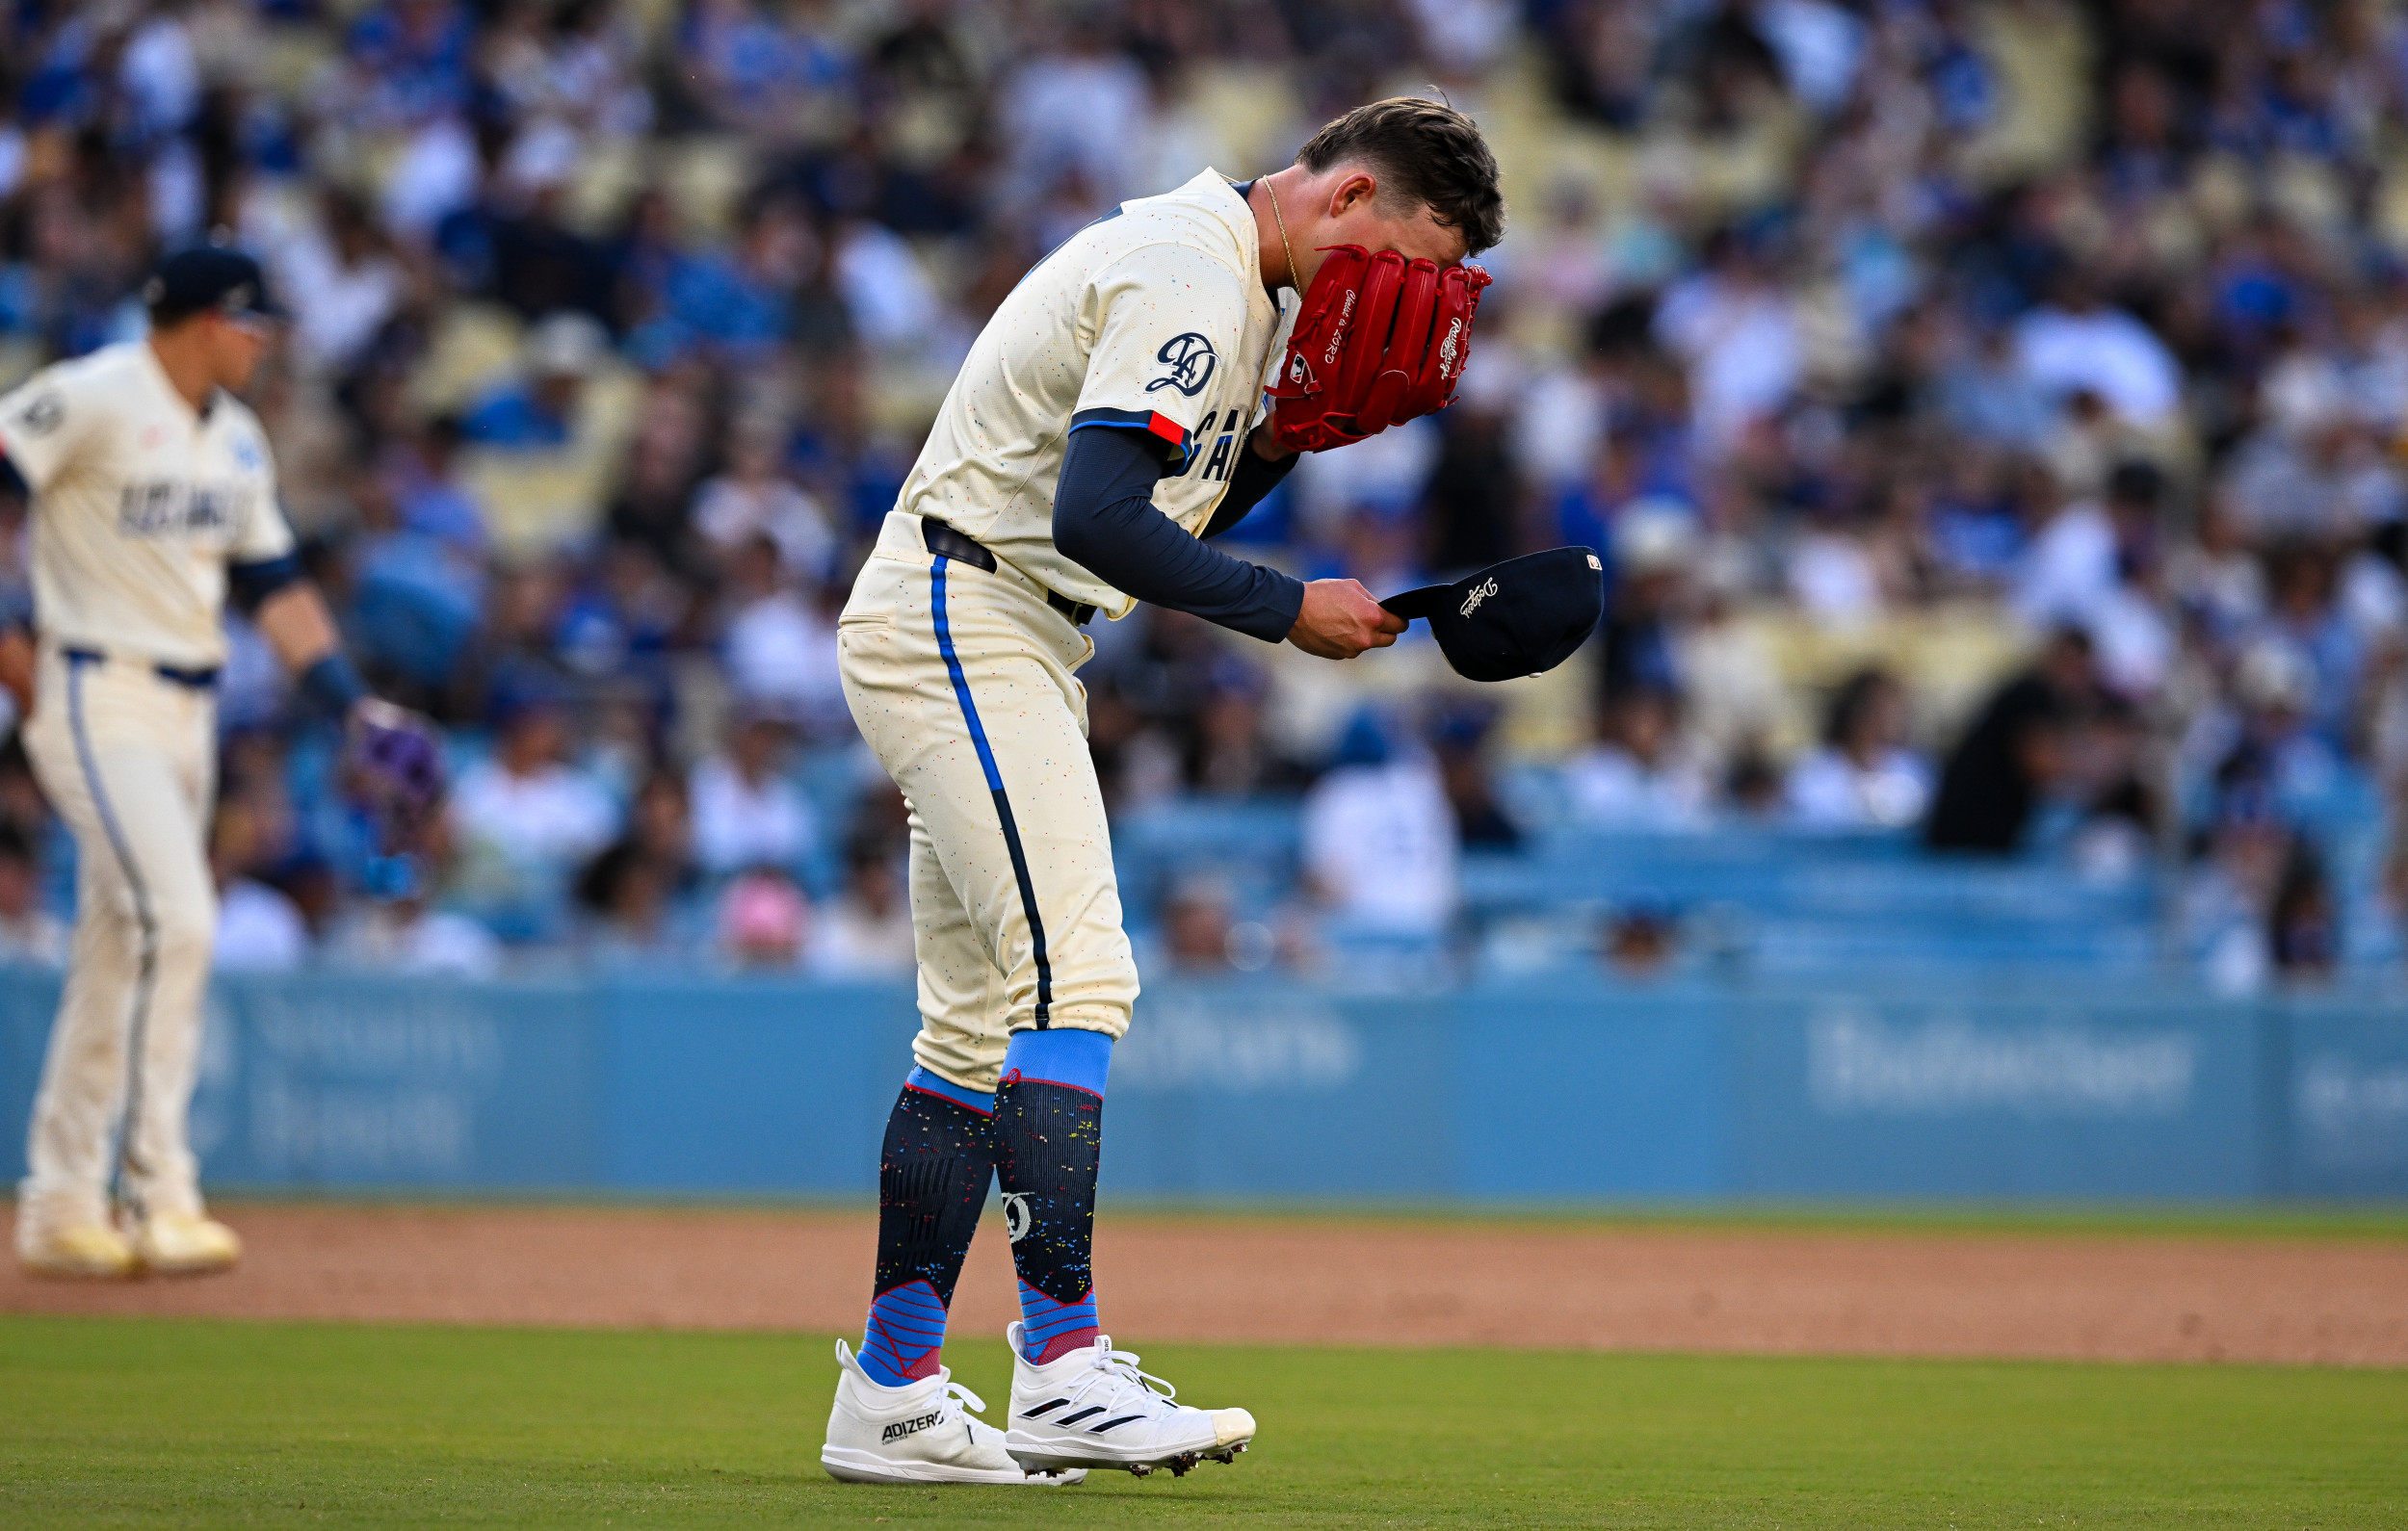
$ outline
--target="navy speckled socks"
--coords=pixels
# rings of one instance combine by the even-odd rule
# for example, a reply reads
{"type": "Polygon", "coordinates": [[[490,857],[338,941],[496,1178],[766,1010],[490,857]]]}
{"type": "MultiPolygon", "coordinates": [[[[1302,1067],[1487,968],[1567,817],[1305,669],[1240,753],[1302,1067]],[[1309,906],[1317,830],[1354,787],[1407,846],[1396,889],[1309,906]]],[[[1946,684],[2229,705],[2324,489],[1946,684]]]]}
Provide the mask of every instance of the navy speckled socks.
{"type": "Polygon", "coordinates": [[[915,1066],[892,1112],[881,1152],[879,1229],[876,1289],[858,1359],[865,1372],[882,1385],[903,1386],[936,1374],[951,1300],[996,1168],[993,1127],[997,1097],[963,1088],[915,1066]]]}
{"type": "Polygon", "coordinates": [[[992,1137],[1023,1309],[1022,1355],[1039,1364],[1093,1343],[1099,1330],[1090,1259],[1103,1101],[1112,1040],[1100,1032],[1060,1027],[1018,1032],[1011,1038],[995,1103],[992,1137]]]}

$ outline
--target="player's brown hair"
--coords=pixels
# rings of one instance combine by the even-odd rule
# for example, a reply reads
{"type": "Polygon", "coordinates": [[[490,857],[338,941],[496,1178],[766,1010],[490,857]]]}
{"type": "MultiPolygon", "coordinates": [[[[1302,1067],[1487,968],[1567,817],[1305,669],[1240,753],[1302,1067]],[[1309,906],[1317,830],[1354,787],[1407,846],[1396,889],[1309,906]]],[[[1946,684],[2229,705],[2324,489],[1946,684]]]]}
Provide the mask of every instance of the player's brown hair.
{"type": "Polygon", "coordinates": [[[1462,233],[1473,255],[1497,245],[1505,231],[1505,211],[1496,158],[1470,117],[1442,102],[1419,97],[1392,97],[1358,107],[1324,125],[1299,151],[1296,162],[1317,172],[1348,160],[1363,164],[1378,179],[1383,200],[1389,195],[1428,205],[1438,220],[1462,233]]]}

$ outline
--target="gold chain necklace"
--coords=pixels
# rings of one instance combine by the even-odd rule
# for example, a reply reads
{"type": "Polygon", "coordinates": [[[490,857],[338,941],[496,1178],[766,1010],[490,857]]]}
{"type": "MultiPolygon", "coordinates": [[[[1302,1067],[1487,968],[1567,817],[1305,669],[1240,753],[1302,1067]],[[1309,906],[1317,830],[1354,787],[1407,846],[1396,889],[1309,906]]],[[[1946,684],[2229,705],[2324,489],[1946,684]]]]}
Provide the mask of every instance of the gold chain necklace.
{"type": "Polygon", "coordinates": [[[1272,204],[1275,222],[1280,231],[1284,252],[1289,262],[1290,279],[1288,286],[1300,292],[1300,278],[1275,190],[1270,177],[1266,176],[1262,183],[1272,204]]]}

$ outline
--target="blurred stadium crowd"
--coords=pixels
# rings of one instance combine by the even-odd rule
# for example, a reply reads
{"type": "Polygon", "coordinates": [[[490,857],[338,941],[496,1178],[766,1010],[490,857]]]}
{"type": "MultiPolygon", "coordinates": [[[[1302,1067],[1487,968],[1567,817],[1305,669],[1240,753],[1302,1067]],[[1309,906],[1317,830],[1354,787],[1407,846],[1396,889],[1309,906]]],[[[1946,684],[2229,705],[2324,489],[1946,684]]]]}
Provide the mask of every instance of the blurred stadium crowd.
{"type": "MultiPolygon", "coordinates": [[[[1117,815],[1164,869],[1131,881],[1132,919],[1164,964],[1206,970],[1326,962],[1348,930],[1479,951],[1464,869],[1553,845],[1754,836],[1776,858],[1866,834],[2041,864],[2070,887],[2144,886],[2157,954],[2232,990],[2395,962],[2408,867],[2385,828],[2407,780],[2408,12],[2388,0],[9,0],[0,7],[0,381],[141,328],[132,292],[156,250],[223,229],[266,258],[296,319],[262,396],[290,513],[373,681],[450,727],[458,784],[448,831],[415,869],[374,855],[257,640],[237,632],[215,837],[228,968],[346,961],[438,972],[679,960],[860,974],[908,971],[900,802],[855,744],[834,676],[834,623],[851,577],[971,335],[1030,263],[1105,207],[1216,168],[1240,176],[1278,165],[1327,116],[1378,94],[1441,91],[1479,117],[1505,164],[1512,217],[1458,406],[1306,466],[1234,535],[1255,557],[1390,591],[1561,541],[1608,554],[1609,619],[1574,667],[1482,695],[1451,681],[1426,641],[1338,668],[1150,609],[1095,632],[1093,746],[1117,815]],[[1263,803],[1291,831],[1289,872],[1257,884],[1181,852],[1175,825],[1263,803]]],[[[55,960],[66,852],[16,753],[0,762],[0,944],[55,960]]],[[[1641,901],[1601,912],[1587,949],[1641,971],[1679,953],[1685,912],[1641,901]]],[[[25,506],[7,504],[0,581],[22,610],[25,506]]]]}

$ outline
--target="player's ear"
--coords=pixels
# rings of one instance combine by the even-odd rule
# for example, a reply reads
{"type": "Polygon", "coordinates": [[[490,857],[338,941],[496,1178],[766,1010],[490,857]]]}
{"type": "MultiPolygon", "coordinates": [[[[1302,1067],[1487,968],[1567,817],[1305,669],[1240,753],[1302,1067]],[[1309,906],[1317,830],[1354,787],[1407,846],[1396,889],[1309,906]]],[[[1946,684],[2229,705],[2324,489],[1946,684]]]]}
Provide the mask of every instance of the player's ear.
{"type": "Polygon", "coordinates": [[[1343,175],[1331,191],[1328,211],[1330,219],[1338,219],[1360,207],[1367,206],[1374,199],[1377,192],[1377,179],[1367,170],[1355,169],[1343,175]]]}

